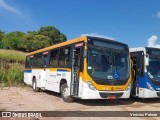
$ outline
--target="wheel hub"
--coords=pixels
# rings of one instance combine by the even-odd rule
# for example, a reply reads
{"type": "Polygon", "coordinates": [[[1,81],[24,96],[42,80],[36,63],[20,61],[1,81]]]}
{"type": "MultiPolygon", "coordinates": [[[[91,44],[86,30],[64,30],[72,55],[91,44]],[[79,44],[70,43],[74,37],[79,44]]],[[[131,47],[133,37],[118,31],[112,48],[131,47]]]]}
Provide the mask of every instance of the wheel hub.
{"type": "Polygon", "coordinates": [[[67,88],[66,87],[63,91],[63,94],[64,98],[68,98],[69,94],[69,93],[67,88]]]}

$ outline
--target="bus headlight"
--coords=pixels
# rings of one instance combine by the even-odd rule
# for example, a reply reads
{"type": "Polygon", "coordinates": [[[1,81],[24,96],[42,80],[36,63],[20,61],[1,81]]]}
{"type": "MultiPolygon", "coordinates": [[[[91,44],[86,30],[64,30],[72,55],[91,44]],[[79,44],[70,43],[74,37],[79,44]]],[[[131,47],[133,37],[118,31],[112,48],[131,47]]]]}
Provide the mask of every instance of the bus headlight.
{"type": "Polygon", "coordinates": [[[126,91],[131,90],[131,83],[129,83],[126,89],[126,91]]]}
{"type": "Polygon", "coordinates": [[[150,83],[146,82],[149,89],[153,91],[154,91],[154,89],[150,83]]]}
{"type": "Polygon", "coordinates": [[[93,90],[97,90],[96,89],[90,81],[88,81],[86,82],[89,88],[89,89],[93,90]]]}

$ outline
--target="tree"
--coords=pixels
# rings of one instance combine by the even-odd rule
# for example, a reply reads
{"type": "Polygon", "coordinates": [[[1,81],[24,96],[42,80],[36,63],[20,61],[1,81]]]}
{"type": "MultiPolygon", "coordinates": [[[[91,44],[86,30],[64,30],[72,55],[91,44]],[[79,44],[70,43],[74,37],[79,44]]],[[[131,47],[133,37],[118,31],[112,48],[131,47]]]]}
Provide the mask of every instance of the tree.
{"type": "Polygon", "coordinates": [[[21,50],[21,41],[24,39],[25,33],[17,31],[18,32],[12,32],[8,33],[3,37],[2,42],[4,48],[6,49],[10,49],[21,50]]]}
{"type": "Polygon", "coordinates": [[[60,32],[59,39],[61,42],[65,42],[67,39],[67,38],[62,32],[61,34],[60,32]]]}
{"type": "Polygon", "coordinates": [[[23,51],[30,52],[39,49],[55,44],[66,41],[67,37],[56,28],[52,26],[45,26],[47,27],[42,27],[37,31],[30,31],[26,34],[22,32],[16,31],[18,32],[11,32],[3,35],[2,40],[1,39],[2,33],[4,32],[0,31],[0,49],[1,47],[1,43],[3,46],[3,48],[8,49],[13,49],[23,51]]]}
{"type": "Polygon", "coordinates": [[[0,30],[0,48],[3,48],[2,41],[3,38],[5,34],[4,32],[0,30]]]}
{"type": "Polygon", "coordinates": [[[43,35],[49,37],[50,41],[50,45],[56,44],[62,42],[66,41],[67,39],[67,37],[56,28],[52,26],[48,26],[44,27],[41,27],[39,31],[37,32],[41,35],[43,35]]]}
{"type": "Polygon", "coordinates": [[[27,34],[24,39],[22,43],[23,45],[23,51],[29,52],[33,52],[32,51],[40,49],[46,47],[50,46],[50,41],[49,37],[43,35],[33,34],[32,32],[28,34],[27,34]]]}

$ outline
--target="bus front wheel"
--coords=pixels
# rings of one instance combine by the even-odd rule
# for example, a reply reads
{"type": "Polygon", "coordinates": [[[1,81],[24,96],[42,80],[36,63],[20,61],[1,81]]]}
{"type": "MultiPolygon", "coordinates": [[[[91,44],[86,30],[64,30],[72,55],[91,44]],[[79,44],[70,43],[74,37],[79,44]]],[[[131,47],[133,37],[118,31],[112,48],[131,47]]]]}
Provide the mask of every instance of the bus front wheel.
{"type": "Polygon", "coordinates": [[[74,100],[74,98],[69,95],[69,91],[67,85],[67,83],[63,84],[61,86],[61,96],[64,102],[73,102],[74,100]]]}
{"type": "Polygon", "coordinates": [[[37,84],[35,78],[33,81],[32,87],[34,92],[39,92],[40,90],[41,89],[37,87],[37,84]]]}

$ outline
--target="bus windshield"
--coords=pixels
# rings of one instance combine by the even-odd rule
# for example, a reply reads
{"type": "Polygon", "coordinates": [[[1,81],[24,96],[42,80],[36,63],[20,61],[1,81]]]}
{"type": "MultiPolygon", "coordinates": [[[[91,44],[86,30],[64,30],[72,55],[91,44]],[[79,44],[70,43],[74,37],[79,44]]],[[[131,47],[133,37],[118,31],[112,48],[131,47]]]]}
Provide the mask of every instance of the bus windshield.
{"type": "Polygon", "coordinates": [[[98,79],[115,80],[127,80],[127,79],[129,75],[129,62],[128,53],[119,52],[99,49],[97,48],[89,48],[88,53],[88,71],[91,76],[98,79]]]}
{"type": "Polygon", "coordinates": [[[149,59],[149,66],[147,68],[148,74],[150,78],[156,81],[160,81],[160,55],[159,57],[157,56],[150,56],[149,59]]]}
{"type": "Polygon", "coordinates": [[[92,38],[88,40],[88,57],[87,59],[88,65],[87,67],[88,73],[97,84],[106,85],[125,85],[127,82],[130,74],[129,57],[129,50],[127,45],[116,41],[106,39],[102,39],[92,38]]]}

